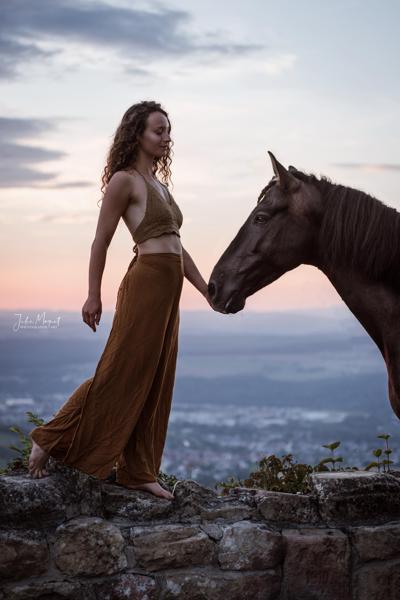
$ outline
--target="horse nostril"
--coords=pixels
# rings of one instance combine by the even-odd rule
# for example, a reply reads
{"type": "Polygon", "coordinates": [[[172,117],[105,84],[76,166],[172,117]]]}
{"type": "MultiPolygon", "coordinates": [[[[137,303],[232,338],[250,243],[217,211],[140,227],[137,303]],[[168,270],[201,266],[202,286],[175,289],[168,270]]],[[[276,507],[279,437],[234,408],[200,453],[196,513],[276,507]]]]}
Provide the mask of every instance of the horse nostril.
{"type": "Polygon", "coordinates": [[[211,299],[214,298],[214,297],[216,293],[216,287],[213,281],[210,281],[208,285],[208,292],[211,299]]]}

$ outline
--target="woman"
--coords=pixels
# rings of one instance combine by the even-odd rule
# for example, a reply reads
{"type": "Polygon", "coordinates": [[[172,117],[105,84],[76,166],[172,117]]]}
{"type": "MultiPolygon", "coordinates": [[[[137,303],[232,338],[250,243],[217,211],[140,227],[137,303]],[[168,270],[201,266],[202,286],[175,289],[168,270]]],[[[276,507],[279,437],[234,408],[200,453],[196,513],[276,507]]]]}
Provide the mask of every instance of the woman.
{"type": "Polygon", "coordinates": [[[173,390],[178,345],[179,305],[184,275],[202,293],[210,304],[206,283],[189,255],[182,245],[179,232],[183,219],[182,213],[168,189],[155,175],[161,171],[165,183],[170,175],[171,127],[167,112],[155,101],[145,101],[132,105],[125,113],[114,137],[102,178],[102,190],[107,184],[91,249],[88,297],[82,309],[83,321],[95,331],[100,321],[102,306],[100,290],[107,250],[121,215],[135,242],[135,254],[119,287],[115,313],[110,334],[93,376],[82,383],[49,422],[30,431],[32,449],[29,460],[29,472],[34,479],[48,475],[46,464],[49,456],[101,479],[106,479],[115,465],[117,483],[131,489],[143,489],[163,498],[173,498],[172,494],[157,482],[166,435],[173,390]]]}

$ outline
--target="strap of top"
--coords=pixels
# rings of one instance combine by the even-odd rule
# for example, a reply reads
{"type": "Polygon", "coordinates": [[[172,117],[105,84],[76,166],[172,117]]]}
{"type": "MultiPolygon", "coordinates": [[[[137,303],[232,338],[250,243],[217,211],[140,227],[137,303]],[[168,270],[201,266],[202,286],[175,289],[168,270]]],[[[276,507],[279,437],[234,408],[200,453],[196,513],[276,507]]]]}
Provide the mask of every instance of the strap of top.
{"type": "MultiPolygon", "coordinates": [[[[153,188],[156,192],[158,191],[155,187],[151,185],[141,172],[134,168],[132,169],[134,170],[141,175],[144,180],[146,184],[153,188]]],[[[167,190],[168,196],[170,200],[168,201],[171,201],[171,196],[169,190],[167,186],[161,182],[158,182],[167,190]]]]}

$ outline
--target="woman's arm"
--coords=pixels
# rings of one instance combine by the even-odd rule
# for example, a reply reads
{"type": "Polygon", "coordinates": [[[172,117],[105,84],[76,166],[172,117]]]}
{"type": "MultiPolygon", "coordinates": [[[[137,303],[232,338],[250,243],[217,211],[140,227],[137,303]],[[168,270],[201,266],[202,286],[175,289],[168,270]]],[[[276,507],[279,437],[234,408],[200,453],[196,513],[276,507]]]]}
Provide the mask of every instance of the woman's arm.
{"type": "Polygon", "coordinates": [[[96,324],[99,324],[102,310],[101,295],[101,282],[106,260],[107,250],[114,234],[120,218],[125,211],[130,200],[131,181],[129,175],[122,171],[117,171],[111,178],[108,184],[103,198],[98,220],[95,236],[91,246],[91,251],[89,267],[89,284],[88,297],[82,309],[82,313],[83,321],[96,331],[96,324]]]}
{"type": "Polygon", "coordinates": [[[183,254],[184,270],[184,274],[189,281],[193,284],[206,299],[209,303],[212,308],[212,305],[208,293],[208,286],[196,266],[193,260],[188,252],[182,246],[183,254]]]}

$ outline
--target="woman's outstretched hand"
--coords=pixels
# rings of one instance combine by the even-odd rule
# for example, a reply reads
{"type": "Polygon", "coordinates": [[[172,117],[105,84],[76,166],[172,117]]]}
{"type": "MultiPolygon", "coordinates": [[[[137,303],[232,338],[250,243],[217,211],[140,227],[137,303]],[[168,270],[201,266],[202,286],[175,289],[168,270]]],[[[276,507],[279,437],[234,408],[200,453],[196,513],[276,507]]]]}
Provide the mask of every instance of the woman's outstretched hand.
{"type": "Polygon", "coordinates": [[[209,295],[208,288],[204,294],[204,296],[207,301],[213,310],[215,310],[212,303],[211,299],[209,295]]]}
{"type": "Polygon", "coordinates": [[[84,322],[95,332],[96,330],[96,324],[99,324],[102,311],[102,303],[100,297],[94,297],[88,296],[88,297],[82,308],[82,317],[84,322]]]}

